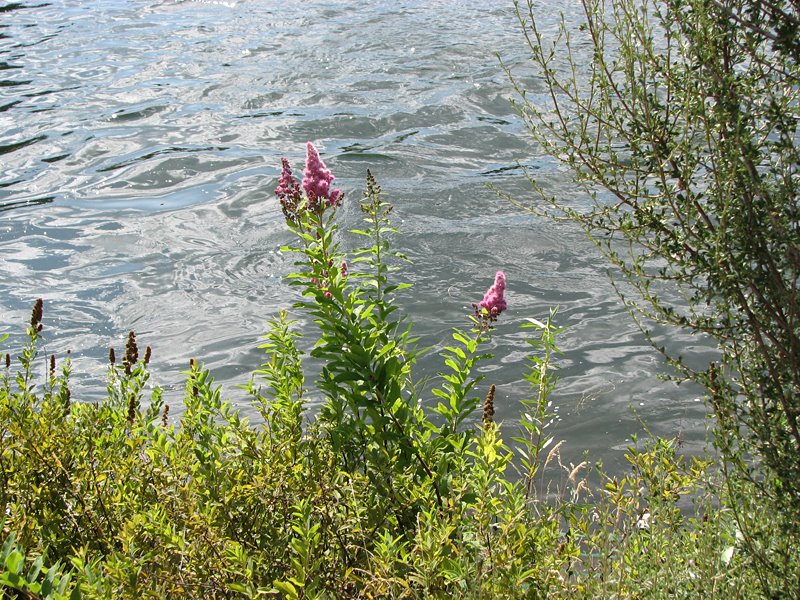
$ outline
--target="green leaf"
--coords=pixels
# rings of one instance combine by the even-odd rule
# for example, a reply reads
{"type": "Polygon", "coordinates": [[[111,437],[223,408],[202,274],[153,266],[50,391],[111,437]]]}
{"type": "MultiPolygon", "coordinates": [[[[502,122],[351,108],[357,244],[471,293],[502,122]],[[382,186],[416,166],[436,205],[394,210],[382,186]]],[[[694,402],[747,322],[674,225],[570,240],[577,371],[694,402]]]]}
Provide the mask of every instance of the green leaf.
{"type": "Polygon", "coordinates": [[[61,578],[57,590],[57,594],[63,596],[65,592],[71,578],[71,574],[66,572],[61,578]]]}
{"type": "Polygon", "coordinates": [[[445,400],[449,403],[451,396],[451,395],[438,388],[433,388],[432,393],[436,396],[445,400]]]}
{"type": "Polygon", "coordinates": [[[275,591],[282,592],[286,598],[295,599],[299,598],[297,589],[291,582],[287,581],[276,581],[273,585],[275,591]]]}
{"type": "Polygon", "coordinates": [[[16,536],[12,533],[6,538],[0,551],[0,560],[4,565],[6,559],[12,550],[14,550],[16,546],[16,536]]]}
{"type": "Polygon", "coordinates": [[[455,331],[452,335],[453,339],[461,343],[469,348],[472,342],[473,341],[467,338],[459,331],[455,331]]]}
{"type": "Polygon", "coordinates": [[[38,577],[43,565],[43,556],[39,556],[34,562],[31,566],[27,575],[27,581],[31,582],[35,581],[38,577]]]}
{"type": "Polygon", "coordinates": [[[7,570],[11,573],[15,574],[19,574],[24,561],[24,557],[19,551],[15,549],[8,555],[5,561],[5,566],[7,570]]]}
{"type": "Polygon", "coordinates": [[[42,583],[41,586],[41,595],[47,597],[51,595],[53,591],[54,580],[54,571],[52,578],[50,575],[50,571],[48,571],[48,575],[42,583]]]}
{"type": "Polygon", "coordinates": [[[521,328],[529,328],[534,327],[540,329],[545,329],[548,327],[544,323],[534,318],[527,318],[523,319],[530,323],[521,325],[521,328]]]}
{"type": "Polygon", "coordinates": [[[0,574],[0,584],[6,585],[12,587],[16,589],[24,589],[20,586],[24,586],[25,581],[18,573],[8,572],[0,574]]]}

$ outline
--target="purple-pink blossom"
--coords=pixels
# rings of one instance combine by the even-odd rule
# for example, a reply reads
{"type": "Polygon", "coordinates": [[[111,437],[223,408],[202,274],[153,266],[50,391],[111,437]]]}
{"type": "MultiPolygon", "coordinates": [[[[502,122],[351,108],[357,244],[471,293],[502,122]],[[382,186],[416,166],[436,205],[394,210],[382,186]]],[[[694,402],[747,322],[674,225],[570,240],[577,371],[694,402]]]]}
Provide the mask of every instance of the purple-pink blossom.
{"type": "Polygon", "coordinates": [[[328,206],[341,206],[343,199],[343,194],[340,189],[334,188],[331,192],[329,197],[327,201],[328,206]]]}
{"type": "Polygon", "coordinates": [[[287,158],[281,158],[282,170],[278,185],[274,191],[279,198],[284,215],[290,222],[296,222],[297,218],[297,210],[302,197],[299,184],[294,177],[287,158]]]}
{"type": "Polygon", "coordinates": [[[300,198],[300,191],[298,182],[294,177],[288,161],[285,157],[281,158],[282,168],[281,175],[279,179],[279,184],[276,188],[275,192],[281,200],[288,197],[297,202],[300,198]]]}
{"type": "Polygon", "coordinates": [[[320,157],[318,152],[314,145],[309,141],[307,144],[307,154],[306,165],[302,182],[302,187],[306,194],[310,207],[315,207],[318,201],[325,199],[327,206],[337,205],[341,203],[342,195],[340,190],[330,188],[331,184],[335,178],[320,157]]]}
{"type": "Polygon", "coordinates": [[[494,284],[489,288],[479,306],[487,311],[490,316],[495,317],[501,313],[508,307],[504,297],[504,293],[506,288],[506,278],[503,270],[496,273],[494,284]]]}
{"type": "Polygon", "coordinates": [[[337,207],[342,205],[344,194],[338,188],[330,188],[335,178],[320,157],[318,152],[313,143],[307,142],[307,159],[302,182],[298,183],[293,174],[287,159],[281,158],[282,167],[278,185],[275,191],[280,200],[281,206],[287,221],[296,225],[303,209],[315,214],[321,214],[326,207],[337,207]],[[305,204],[302,200],[305,191],[305,204]]]}

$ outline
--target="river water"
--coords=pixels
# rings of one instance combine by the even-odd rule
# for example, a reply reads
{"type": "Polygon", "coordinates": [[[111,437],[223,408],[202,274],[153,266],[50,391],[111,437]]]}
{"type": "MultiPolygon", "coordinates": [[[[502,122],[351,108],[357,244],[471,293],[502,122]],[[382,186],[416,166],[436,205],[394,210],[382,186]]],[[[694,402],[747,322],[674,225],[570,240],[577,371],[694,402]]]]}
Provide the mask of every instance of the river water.
{"type": "MultiPolygon", "coordinates": [[[[704,409],[697,389],[658,380],[666,368],[621,307],[594,248],[571,226],[538,220],[497,196],[486,183],[522,199],[534,197],[519,165],[529,167],[551,192],[585,203],[564,170],[540,154],[508,101],[514,95],[496,55],[517,72],[533,94],[542,90],[526,63],[522,36],[510,0],[238,1],[211,2],[138,0],[5,0],[0,13],[0,332],[10,332],[7,349],[18,347],[35,298],[44,297],[46,350],[62,356],[69,348],[76,370],[74,398],[96,400],[110,344],[121,350],[127,330],[135,328],[141,345],[153,345],[154,377],[174,404],[181,395],[181,371],[193,356],[206,363],[233,403],[247,402],[238,385],[260,364],[259,340],[267,318],[291,304],[292,296],[282,278],[293,266],[279,248],[290,240],[274,195],[281,155],[301,169],[307,139],[315,142],[348,198],[340,214],[343,229],[357,227],[365,170],[370,167],[395,208],[396,246],[414,261],[397,275],[414,286],[401,300],[424,344],[443,345],[453,327],[466,325],[471,303],[480,300],[498,268],[507,273],[509,306],[490,343],[496,358],[484,367],[488,383],[498,383],[497,414],[512,431],[525,393],[526,334],[518,328],[529,317],[543,319],[551,306],[559,306],[561,381],[553,399],[561,418],[552,430],[576,461],[584,449],[613,467],[643,419],[655,434],[679,435],[689,448],[699,449],[704,439],[704,409]]],[[[543,29],[552,30],[562,9],[576,24],[574,2],[540,2],[543,29]]],[[[699,343],[686,335],[663,335],[662,342],[692,351],[699,343]]],[[[432,355],[421,364],[422,372],[435,374],[441,367],[432,355]]]]}

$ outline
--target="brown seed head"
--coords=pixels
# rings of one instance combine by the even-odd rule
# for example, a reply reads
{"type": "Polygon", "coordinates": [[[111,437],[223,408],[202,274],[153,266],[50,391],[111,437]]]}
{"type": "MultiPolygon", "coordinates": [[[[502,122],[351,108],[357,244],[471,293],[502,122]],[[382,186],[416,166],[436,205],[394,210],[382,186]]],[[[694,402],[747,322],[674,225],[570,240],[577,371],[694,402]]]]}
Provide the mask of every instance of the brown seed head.
{"type": "Polygon", "coordinates": [[[31,330],[35,332],[40,332],[42,328],[41,323],[43,316],[43,302],[42,298],[38,298],[35,303],[32,312],[30,324],[31,330]]]}
{"type": "Polygon", "coordinates": [[[488,426],[489,424],[494,422],[494,399],[496,387],[493,383],[489,389],[488,393],[484,402],[483,411],[483,418],[484,426],[488,426]]]}
{"type": "Polygon", "coordinates": [[[136,336],[134,331],[130,331],[128,335],[126,346],[126,360],[131,364],[135,364],[138,360],[138,347],[136,341],[136,336]]]}
{"type": "Polygon", "coordinates": [[[130,331],[127,340],[125,352],[125,357],[123,361],[126,374],[130,375],[133,365],[135,365],[138,360],[138,347],[136,343],[135,331],[130,331]]]}
{"type": "Polygon", "coordinates": [[[131,394],[129,401],[128,408],[127,419],[129,424],[133,424],[136,416],[137,403],[137,399],[135,394],[131,394]]]}

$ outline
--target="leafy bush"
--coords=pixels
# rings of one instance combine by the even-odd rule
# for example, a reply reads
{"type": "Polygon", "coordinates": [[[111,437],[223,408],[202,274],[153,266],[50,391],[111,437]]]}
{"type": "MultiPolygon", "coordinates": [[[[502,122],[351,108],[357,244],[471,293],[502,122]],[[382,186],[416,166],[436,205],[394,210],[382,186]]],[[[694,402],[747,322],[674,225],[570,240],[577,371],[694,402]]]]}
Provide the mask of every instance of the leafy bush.
{"type": "Polygon", "coordinates": [[[800,209],[797,172],[798,154],[800,12],[797,3],[780,0],[583,0],[584,22],[573,31],[564,19],[552,39],[538,26],[533,2],[515,3],[544,93],[531,97],[518,79],[519,110],[542,149],[570,169],[595,202],[580,210],[538,188],[544,202],[528,208],[553,217],[572,219],[584,229],[609,260],[617,290],[645,331],[652,321],[686,329],[716,344],[719,358],[702,367],[686,363],[679,354],[659,348],[684,377],[702,385],[717,422],[714,441],[730,474],[726,481],[743,539],[762,565],[763,592],[768,595],[784,593],[786,577],[800,584],[797,550],[800,539],[800,379],[800,209]]]}
{"type": "Polygon", "coordinates": [[[342,251],[335,215],[344,195],[330,187],[333,177],[309,143],[305,178],[297,183],[286,161],[277,191],[288,225],[295,235],[296,270],[288,280],[301,294],[293,309],[316,324],[317,336],[307,345],[285,310],[271,319],[264,344],[265,362],[245,387],[261,419],[253,424],[223,398],[210,373],[193,359],[188,367],[181,420],[174,424],[158,387],[149,387],[150,348],[140,357],[136,335],[130,332],[121,362],[110,351],[107,396],[99,403],[82,403],[70,393],[71,362],[41,355],[43,304],[37,301],[27,330],[28,342],[13,362],[8,354],[0,383],[0,506],[5,544],[0,584],[24,597],[119,598],[161,597],[254,598],[432,597],[495,598],[695,596],[701,593],[746,597],[754,587],[749,555],[737,542],[735,526],[725,506],[714,506],[714,476],[707,463],[680,458],[673,443],[660,440],[628,452],[631,473],[611,477],[587,464],[562,465],[558,444],[549,433],[558,329],[552,313],[545,321],[531,320],[530,399],[523,399],[519,436],[508,444],[493,416],[494,389],[477,370],[490,357],[481,349],[506,306],[502,271],[475,310],[470,329],[456,330],[440,355],[442,373],[430,391],[413,378],[420,351],[414,348],[410,325],[398,313],[393,298],[404,287],[391,281],[392,261],[403,258],[391,249],[390,207],[370,173],[361,207],[366,225],[352,234],[366,243],[348,258],[342,251]],[[314,383],[305,380],[306,352],[322,367],[314,383]],[[307,408],[309,398],[322,399],[315,415],[307,408]],[[698,502],[696,517],[677,508],[698,502]],[[48,366],[42,381],[35,376],[39,364],[48,366]]]}

